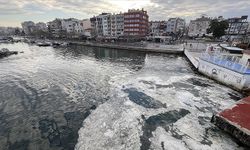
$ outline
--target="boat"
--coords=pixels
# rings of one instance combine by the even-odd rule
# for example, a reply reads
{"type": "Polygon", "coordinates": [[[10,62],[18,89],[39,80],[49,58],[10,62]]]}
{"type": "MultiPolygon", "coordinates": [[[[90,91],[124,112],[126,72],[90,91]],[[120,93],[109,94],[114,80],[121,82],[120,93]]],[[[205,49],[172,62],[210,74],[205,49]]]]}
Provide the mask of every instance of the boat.
{"type": "Polygon", "coordinates": [[[51,46],[51,43],[49,42],[39,42],[38,41],[37,46],[44,47],[51,46]]]}
{"type": "Polygon", "coordinates": [[[60,46],[61,44],[62,43],[56,42],[52,42],[52,46],[60,46]]]}
{"type": "Polygon", "coordinates": [[[207,76],[221,82],[234,88],[241,91],[249,91],[250,89],[250,51],[248,50],[244,50],[236,47],[232,47],[223,45],[209,45],[204,53],[203,52],[199,58],[198,71],[207,76]]]}
{"type": "Polygon", "coordinates": [[[0,37],[0,43],[13,43],[13,38],[11,37],[0,37]]]}

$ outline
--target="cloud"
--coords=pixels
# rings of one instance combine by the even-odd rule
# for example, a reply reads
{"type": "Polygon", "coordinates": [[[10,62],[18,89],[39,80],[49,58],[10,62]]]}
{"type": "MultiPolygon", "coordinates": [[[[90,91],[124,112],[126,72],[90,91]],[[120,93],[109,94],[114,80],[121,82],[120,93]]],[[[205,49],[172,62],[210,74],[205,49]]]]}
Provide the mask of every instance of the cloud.
{"type": "Polygon", "coordinates": [[[53,18],[59,17],[58,14],[64,14],[64,16],[70,16],[74,17],[74,15],[83,18],[88,18],[92,16],[103,12],[107,12],[116,13],[123,12],[130,8],[143,8],[148,11],[151,20],[165,20],[171,17],[182,17],[188,20],[198,17],[202,14],[206,14],[213,17],[217,16],[222,15],[226,17],[232,17],[236,15],[250,15],[250,0],[237,0],[239,1],[231,0],[166,0],[31,0],[0,0],[0,19],[7,16],[12,16],[20,17],[24,19],[29,18],[26,16],[36,16],[43,15],[43,17],[48,16],[48,18],[55,17],[53,18]]]}

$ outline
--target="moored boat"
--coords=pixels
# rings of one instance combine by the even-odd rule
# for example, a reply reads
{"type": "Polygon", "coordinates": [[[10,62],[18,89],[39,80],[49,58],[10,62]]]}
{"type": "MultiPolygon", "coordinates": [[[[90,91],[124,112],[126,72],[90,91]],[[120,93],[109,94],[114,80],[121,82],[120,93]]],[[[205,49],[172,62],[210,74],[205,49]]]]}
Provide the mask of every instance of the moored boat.
{"type": "Polygon", "coordinates": [[[49,42],[39,42],[38,41],[37,46],[43,47],[49,46],[53,45],[49,42]]]}
{"type": "Polygon", "coordinates": [[[232,47],[217,45],[210,45],[209,47],[208,45],[206,52],[202,53],[202,54],[199,58],[199,60],[198,71],[208,76],[209,77],[221,82],[225,84],[233,87],[236,89],[243,91],[249,91],[250,89],[250,52],[236,47],[232,47]]]}

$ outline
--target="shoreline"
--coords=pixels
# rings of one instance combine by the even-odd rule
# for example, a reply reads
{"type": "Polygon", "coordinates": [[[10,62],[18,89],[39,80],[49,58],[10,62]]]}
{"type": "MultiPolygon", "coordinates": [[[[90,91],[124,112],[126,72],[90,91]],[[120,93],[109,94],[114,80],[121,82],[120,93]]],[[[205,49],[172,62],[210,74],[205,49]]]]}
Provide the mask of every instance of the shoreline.
{"type": "Polygon", "coordinates": [[[184,54],[184,50],[180,48],[181,49],[175,48],[170,49],[172,48],[165,49],[161,48],[154,47],[156,48],[141,47],[135,46],[116,45],[108,44],[98,43],[94,43],[78,42],[71,42],[71,44],[84,45],[82,46],[94,47],[107,48],[114,49],[127,50],[136,51],[151,52],[160,53],[173,54],[177,54],[182,55],[184,54]]]}
{"type": "Polygon", "coordinates": [[[113,43],[109,42],[105,43],[101,42],[85,41],[74,40],[56,39],[37,39],[27,38],[25,39],[34,40],[35,42],[40,41],[47,41],[52,43],[55,42],[66,42],[72,45],[81,45],[91,47],[107,48],[121,50],[139,51],[143,52],[160,53],[170,54],[183,55],[184,55],[184,48],[182,44],[174,45],[167,45],[159,43],[142,43],[142,45],[141,46],[139,42],[127,42],[113,43]]]}

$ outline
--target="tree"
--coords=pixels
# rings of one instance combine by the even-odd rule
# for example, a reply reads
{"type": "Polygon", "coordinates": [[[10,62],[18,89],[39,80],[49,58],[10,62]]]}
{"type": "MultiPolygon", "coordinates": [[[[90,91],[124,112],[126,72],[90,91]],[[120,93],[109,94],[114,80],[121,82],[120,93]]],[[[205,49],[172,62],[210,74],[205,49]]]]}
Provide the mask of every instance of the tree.
{"type": "Polygon", "coordinates": [[[219,38],[226,34],[225,30],[228,29],[229,25],[227,21],[218,21],[217,19],[213,19],[210,23],[209,28],[207,30],[208,35],[210,33],[214,34],[213,35],[213,37],[218,39],[219,38]]]}
{"type": "Polygon", "coordinates": [[[20,35],[21,33],[21,31],[17,28],[15,28],[14,34],[16,35],[20,35]]]}

